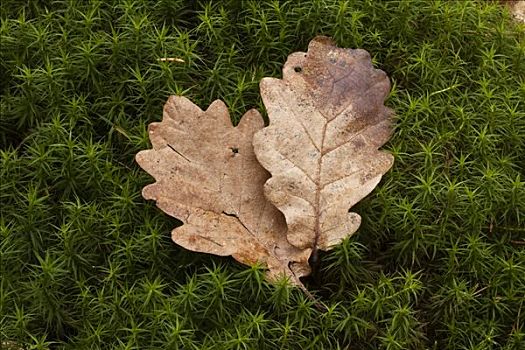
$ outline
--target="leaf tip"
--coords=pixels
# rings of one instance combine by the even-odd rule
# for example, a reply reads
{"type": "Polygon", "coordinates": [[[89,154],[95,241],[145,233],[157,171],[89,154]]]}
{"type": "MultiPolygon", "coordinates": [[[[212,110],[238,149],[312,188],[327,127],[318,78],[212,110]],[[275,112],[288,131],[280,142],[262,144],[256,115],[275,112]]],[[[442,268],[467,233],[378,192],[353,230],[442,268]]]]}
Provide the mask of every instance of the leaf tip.
{"type": "Polygon", "coordinates": [[[331,38],[323,35],[318,35],[310,42],[309,47],[312,46],[317,45],[332,46],[336,46],[336,45],[335,41],[331,38]]]}

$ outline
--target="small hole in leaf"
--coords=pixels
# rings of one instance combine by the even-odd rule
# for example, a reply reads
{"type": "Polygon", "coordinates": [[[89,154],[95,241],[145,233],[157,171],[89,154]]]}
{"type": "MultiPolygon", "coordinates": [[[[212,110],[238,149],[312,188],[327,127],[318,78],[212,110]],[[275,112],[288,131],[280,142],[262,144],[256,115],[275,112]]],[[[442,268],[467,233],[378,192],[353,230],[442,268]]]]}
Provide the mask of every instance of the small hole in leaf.
{"type": "Polygon", "coordinates": [[[298,73],[299,73],[303,70],[302,69],[300,66],[296,66],[295,68],[294,66],[294,71],[298,73]]]}

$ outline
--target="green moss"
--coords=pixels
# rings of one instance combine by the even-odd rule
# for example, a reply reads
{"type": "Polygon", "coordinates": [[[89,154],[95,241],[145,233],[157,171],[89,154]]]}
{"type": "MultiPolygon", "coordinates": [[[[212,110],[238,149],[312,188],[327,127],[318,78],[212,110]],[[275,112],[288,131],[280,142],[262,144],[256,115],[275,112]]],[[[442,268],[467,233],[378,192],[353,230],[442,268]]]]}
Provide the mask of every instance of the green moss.
{"type": "Polygon", "coordinates": [[[3,0],[1,5],[0,118],[0,338],[38,349],[428,349],[521,349],[525,347],[525,250],[521,243],[525,237],[525,34],[495,2],[451,1],[184,1],[180,0],[62,1],[3,0]],[[171,243],[169,231],[178,224],[140,196],[141,188],[152,180],[134,163],[134,153],[149,146],[146,125],[161,118],[162,105],[169,94],[184,94],[204,108],[217,97],[226,101],[235,123],[249,107],[263,108],[257,86],[263,76],[278,76],[288,53],[303,49],[316,34],[332,35],[340,46],[367,48],[377,66],[388,73],[394,86],[387,104],[397,112],[396,132],[387,147],[396,157],[394,166],[374,192],[355,208],[364,217],[359,233],[322,257],[322,273],[307,282],[309,288],[328,308],[321,313],[298,291],[283,285],[267,285],[260,269],[241,266],[230,259],[189,252],[171,243]],[[159,62],[160,57],[180,57],[184,62],[159,62]]]}

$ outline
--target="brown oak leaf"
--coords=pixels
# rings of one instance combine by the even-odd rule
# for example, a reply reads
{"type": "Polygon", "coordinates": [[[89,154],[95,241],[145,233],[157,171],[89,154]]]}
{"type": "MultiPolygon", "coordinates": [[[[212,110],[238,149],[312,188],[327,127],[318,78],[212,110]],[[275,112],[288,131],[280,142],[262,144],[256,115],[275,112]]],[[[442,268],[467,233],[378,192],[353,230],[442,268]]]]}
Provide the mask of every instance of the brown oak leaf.
{"type": "Polygon", "coordinates": [[[265,183],[265,195],[285,216],[288,228],[288,241],[300,249],[327,250],[358,229],[362,218],[357,213],[349,212],[350,208],[372,191],[383,175],[393,165],[393,155],[378,150],[390,137],[392,130],[392,111],[383,105],[390,88],[389,79],[383,71],[373,68],[370,56],[367,51],[337,48],[327,37],[318,37],[310,42],[307,53],[297,52],[290,55],[283,69],[283,79],[264,78],[261,83],[261,93],[271,124],[254,135],[254,147],[257,159],[273,176],[265,183]]]}
{"type": "Polygon", "coordinates": [[[270,174],[256,161],[252,144],[253,134],[264,127],[262,116],[255,110],[250,110],[243,117],[237,127],[233,127],[225,104],[221,101],[214,101],[205,112],[185,97],[171,96],[165,105],[162,122],[150,124],[148,132],[154,149],[139,152],[136,157],[138,164],[155,178],[156,182],[145,187],[143,193],[144,198],[155,200],[158,207],[171,216],[180,219],[184,224],[171,232],[173,241],[190,250],[224,256],[231,255],[239,262],[249,265],[260,263],[267,267],[267,275],[271,280],[284,275],[293,283],[302,287],[299,277],[309,274],[308,258],[311,253],[310,249],[300,249],[289,244],[286,238],[286,223],[282,214],[264,197],[263,186],[270,174]]]}

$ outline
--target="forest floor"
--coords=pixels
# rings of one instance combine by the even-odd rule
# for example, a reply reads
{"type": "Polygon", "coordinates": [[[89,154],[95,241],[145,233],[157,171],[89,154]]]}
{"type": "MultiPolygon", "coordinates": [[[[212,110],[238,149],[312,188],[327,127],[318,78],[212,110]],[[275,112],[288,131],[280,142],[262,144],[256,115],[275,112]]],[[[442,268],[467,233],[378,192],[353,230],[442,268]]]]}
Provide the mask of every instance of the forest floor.
{"type": "Polygon", "coordinates": [[[496,1],[341,1],[331,0],[287,1],[197,1],[175,0],[52,1],[2,0],[1,4],[0,97],[0,343],[2,348],[57,349],[525,349],[525,31],[496,1]],[[169,95],[184,95],[204,109],[215,99],[225,100],[235,124],[250,107],[265,111],[257,88],[262,77],[278,77],[288,54],[304,50],[315,35],[330,35],[339,46],[369,50],[375,66],[388,74],[393,86],[386,104],[396,112],[394,135],[384,148],[395,156],[394,165],[373,192],[353,209],[364,219],[357,233],[320,258],[320,273],[304,283],[327,308],[319,311],[304,294],[285,283],[267,284],[261,267],[246,268],[230,259],[187,251],[171,242],[170,231],[179,224],[140,196],[142,188],[153,181],[134,161],[136,152],[150,147],[146,126],[161,119],[163,105],[169,95]],[[168,56],[179,60],[161,61],[168,56]]]}

